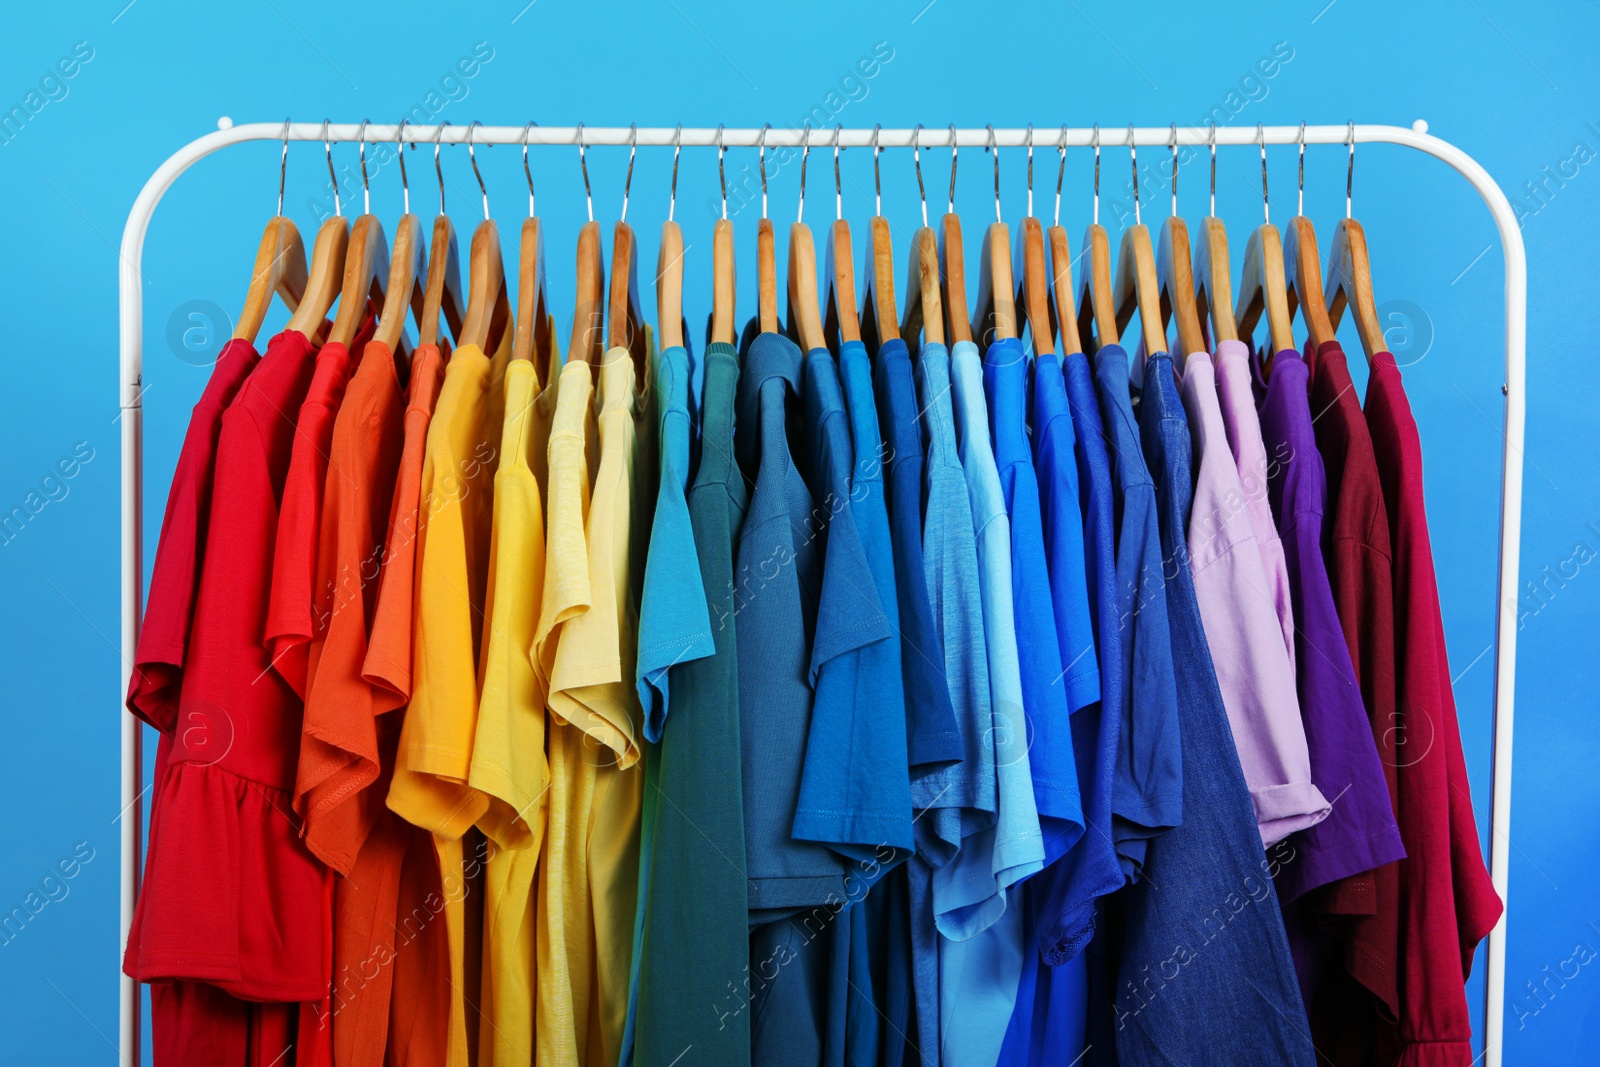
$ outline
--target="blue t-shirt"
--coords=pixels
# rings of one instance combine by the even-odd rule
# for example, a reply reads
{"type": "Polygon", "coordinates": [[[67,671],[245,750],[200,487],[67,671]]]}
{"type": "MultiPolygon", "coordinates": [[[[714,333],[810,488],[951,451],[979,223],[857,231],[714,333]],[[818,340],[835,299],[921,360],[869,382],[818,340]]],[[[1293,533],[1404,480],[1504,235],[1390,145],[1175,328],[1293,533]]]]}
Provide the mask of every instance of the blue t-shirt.
{"type": "Polygon", "coordinates": [[[1183,824],[1149,843],[1145,877],[1128,891],[1114,1013],[1116,1054],[1121,1067],[1151,1067],[1218,1062],[1309,1067],[1316,1061],[1267,858],[1263,855],[1252,802],[1234,746],[1202,625],[1190,570],[1186,528],[1192,497],[1192,444],[1169,356],[1157,352],[1145,362],[1139,420],[1144,454],[1155,477],[1161,546],[1172,563],[1166,585],[1173,667],[1185,697],[1180,706],[1182,752],[1183,824]]]}
{"type": "Polygon", "coordinates": [[[996,463],[1010,525],[1013,601],[1031,773],[1047,866],[1062,858],[1083,833],[1083,820],[1060,651],[1046,561],[1039,492],[1026,426],[1028,355],[1018,338],[996,340],[989,348],[984,361],[983,376],[996,463]]]}
{"type": "MultiPolygon", "coordinates": [[[[918,424],[920,413],[907,346],[899,338],[886,341],[876,353],[873,375],[888,481],[889,526],[891,531],[902,637],[902,656],[907,702],[908,752],[913,769],[929,771],[964,758],[936,636],[922,556],[922,436],[918,424]]],[[[918,808],[928,807],[939,791],[927,789],[921,773],[913,777],[913,800],[918,808]]],[[[850,396],[855,411],[857,391],[850,396]]]]}
{"type": "Polygon", "coordinates": [[[793,834],[797,838],[823,842],[854,861],[873,861],[848,877],[865,881],[852,900],[912,848],[911,799],[906,753],[905,708],[898,643],[882,603],[893,601],[892,564],[884,569],[888,587],[878,583],[856,521],[851,478],[854,455],[837,369],[827,349],[816,349],[804,358],[805,427],[820,500],[812,512],[810,537],[823,552],[822,584],[810,668],[815,697],[793,834]]]}
{"type": "Polygon", "coordinates": [[[1097,398],[1114,468],[1117,535],[1116,564],[1118,623],[1122,638],[1120,733],[1117,769],[1112,795],[1113,836],[1125,875],[1138,878],[1150,840],[1182,823],[1183,764],[1178,722],[1178,692],[1175,676],[1165,588],[1167,567],[1163,558],[1154,487],[1139,442],[1138,426],[1131,404],[1128,358],[1121,346],[1107,344],[1094,357],[1097,398]]]}
{"type": "MultiPolygon", "coordinates": [[[[783,335],[762,333],[748,343],[739,380],[735,442],[741,469],[754,487],[737,543],[733,605],[736,622],[748,891],[752,926],[843,900],[849,861],[819,843],[795,839],[792,834],[813,709],[812,637],[816,630],[822,573],[821,544],[811,536],[814,494],[797,461],[806,456],[800,350],[783,335]]],[[[861,631],[866,640],[882,640],[890,631],[881,615],[861,631]]]]}

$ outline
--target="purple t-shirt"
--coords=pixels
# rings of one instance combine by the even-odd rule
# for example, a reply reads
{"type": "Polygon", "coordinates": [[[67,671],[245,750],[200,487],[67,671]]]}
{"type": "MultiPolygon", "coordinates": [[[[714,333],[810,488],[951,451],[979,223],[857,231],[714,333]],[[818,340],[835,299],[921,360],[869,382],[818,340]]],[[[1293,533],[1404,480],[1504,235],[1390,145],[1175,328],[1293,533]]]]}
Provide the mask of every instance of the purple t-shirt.
{"type": "Polygon", "coordinates": [[[1180,388],[1196,456],[1193,503],[1187,530],[1191,570],[1205,634],[1235,744],[1250,793],[1263,844],[1269,846],[1327,817],[1330,803],[1312,782],[1310,761],[1295,682],[1238,471],[1227,440],[1211,358],[1201,351],[1185,360],[1180,388]]]}
{"type": "Polygon", "coordinates": [[[1391,862],[1405,856],[1383,772],[1339,621],[1320,544],[1327,482],[1316,444],[1308,397],[1308,369],[1298,351],[1284,350],[1271,359],[1270,378],[1264,380],[1259,362],[1253,368],[1260,399],[1260,429],[1267,451],[1285,458],[1270,472],[1269,497],[1283,545],[1292,596],[1298,657],[1298,691],[1314,781],[1333,806],[1329,817],[1291,838],[1292,856],[1285,856],[1276,879],[1280,898],[1286,903],[1323,884],[1391,862]]]}

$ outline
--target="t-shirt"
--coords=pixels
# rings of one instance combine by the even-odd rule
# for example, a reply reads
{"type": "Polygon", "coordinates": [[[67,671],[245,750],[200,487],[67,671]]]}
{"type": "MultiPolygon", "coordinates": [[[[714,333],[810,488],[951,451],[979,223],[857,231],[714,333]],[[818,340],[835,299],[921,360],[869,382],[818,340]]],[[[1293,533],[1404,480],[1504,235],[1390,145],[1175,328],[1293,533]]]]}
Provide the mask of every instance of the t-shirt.
{"type": "Polygon", "coordinates": [[[486,605],[487,624],[482,644],[482,675],[469,784],[487,797],[489,804],[477,823],[495,846],[486,865],[483,952],[485,970],[479,1045],[483,1057],[497,1064],[531,1059],[534,1042],[532,1006],[535,994],[535,882],[544,830],[543,793],[550,779],[545,753],[546,686],[529,657],[543,593],[545,542],[543,506],[529,457],[546,450],[549,426],[540,420],[538,372],[529,360],[512,360],[505,372],[505,414],[498,445],[486,605]]]}
{"type": "MultiPolygon", "coordinates": [[[[1125,1067],[1224,1062],[1309,1067],[1317,1061],[1306,1028],[1287,943],[1249,797],[1210,660],[1187,559],[1186,522],[1192,502],[1191,443],[1169,356],[1157,352],[1146,359],[1139,408],[1140,439],[1155,485],[1161,548],[1172,563],[1165,585],[1173,669],[1184,698],[1178,705],[1182,751],[1182,824],[1148,843],[1144,876],[1125,893],[1126,910],[1112,1018],[1116,1058],[1125,1067]]],[[[1100,350],[1103,380],[1107,360],[1100,350]]]]}
{"type": "Polygon", "coordinates": [[[1114,497],[1117,530],[1116,573],[1122,660],[1119,666],[1121,701],[1117,773],[1113,787],[1113,836],[1125,875],[1137,879],[1151,840],[1183,823],[1183,745],[1179,728],[1179,696],[1174,671],[1166,582],[1170,572],[1163,554],[1155,487],[1139,443],[1139,431],[1131,403],[1127,353],[1118,345],[1106,345],[1094,355],[1096,394],[1115,476],[1114,497]]]}
{"type": "MultiPolygon", "coordinates": [[[[810,457],[804,446],[801,352],[786,336],[762,333],[749,342],[739,377],[735,445],[741,467],[754,488],[735,552],[735,617],[737,629],[745,831],[752,925],[845,899],[845,874],[852,865],[830,848],[792,836],[812,715],[812,667],[840,648],[813,649],[823,573],[822,543],[813,536],[812,517],[818,495],[801,471],[800,459],[810,457]]],[[[869,630],[880,640],[890,632],[881,616],[869,630]]]]}
{"type": "Polygon", "coordinates": [[[477,668],[486,591],[498,436],[504,412],[503,378],[510,351],[509,332],[492,360],[472,344],[456,350],[450,359],[428,431],[419,493],[422,527],[417,547],[413,638],[412,695],[400,733],[387,806],[409,822],[433,833],[445,905],[443,911],[449,946],[449,1033],[446,1062],[454,1067],[473,1057],[478,1028],[468,1024],[469,1004],[476,1013],[481,973],[468,962],[477,952],[478,933],[471,919],[483,897],[470,880],[482,867],[473,842],[462,838],[488,808],[488,798],[469,783],[478,701],[477,668]]]}
{"type": "MultiPolygon", "coordinates": [[[[892,539],[900,650],[903,664],[909,757],[913,772],[913,803],[919,808],[928,807],[939,794],[927,775],[964,757],[935,632],[922,555],[922,490],[923,446],[918,421],[921,416],[907,345],[897,338],[883,343],[874,356],[872,389],[858,371],[853,342],[841,346],[841,359],[855,433],[858,475],[887,466],[888,526],[892,539]],[[868,399],[875,393],[878,418],[873,418],[868,399]]],[[[882,489],[875,485],[871,491],[881,497],[882,489]]]]}
{"type": "Polygon", "coordinates": [[[1472,1062],[1470,1016],[1463,989],[1476,946],[1498,920],[1504,908],[1483,865],[1455,709],[1425,512],[1421,447],[1416,425],[1392,354],[1380,351],[1375,355],[1364,406],[1391,526],[1395,607],[1397,705],[1404,753],[1397,769],[1401,826],[1407,857],[1401,864],[1401,943],[1395,955],[1401,965],[1401,1010],[1393,1048],[1402,1059],[1431,1057],[1438,1063],[1466,1064],[1472,1062]]]}
{"type": "Polygon", "coordinates": [[[974,522],[993,715],[991,729],[997,777],[997,824],[966,839],[954,860],[934,872],[935,901],[941,901],[935,916],[941,934],[941,1054],[947,1063],[993,1062],[998,1056],[1013,1008],[1024,954],[1021,900],[1008,908],[1007,889],[1043,868],[1045,849],[1034,798],[1013,597],[1010,521],[989,432],[982,366],[976,345],[962,340],[951,351],[953,402],[958,442],[974,522]]]}
{"type": "MultiPolygon", "coordinates": [[[[649,852],[670,859],[652,867],[640,945],[635,1063],[666,1064],[692,1046],[697,1062],[738,1067],[750,1063],[750,988],[727,975],[742,975],[750,962],[747,915],[733,548],[747,502],[746,484],[734,460],[734,405],[739,375],[738,353],[732,345],[713,343],[705,351],[698,462],[686,500],[698,577],[716,647],[712,655],[672,664],[660,693],[673,697],[671,716],[663,715],[657,761],[655,818],[645,829],[655,835],[649,852]]],[[[688,475],[684,454],[691,428],[680,417],[685,394],[684,363],[666,350],[656,382],[662,438],[662,485],[656,513],[657,531],[675,515],[667,499],[688,475]]],[[[660,558],[653,533],[642,612],[654,611],[652,568],[660,558]]],[[[683,567],[682,555],[665,561],[683,567]]]]}
{"type": "MultiPolygon", "coordinates": [[[[894,567],[886,536],[871,562],[855,517],[854,454],[838,372],[828,349],[814,349],[803,360],[804,432],[820,501],[810,516],[808,534],[824,557],[809,675],[815,690],[792,836],[825,843],[851,860],[899,859],[912,848],[911,799],[906,750],[906,701],[893,616],[884,608],[895,604],[894,567]]],[[[882,870],[859,874],[870,885],[882,870]]]]}
{"type": "Polygon", "coordinates": [[[1318,886],[1399,859],[1404,853],[1369,722],[1353,672],[1322,555],[1325,484],[1309,406],[1306,365],[1297,351],[1285,350],[1271,360],[1271,377],[1260,385],[1261,430],[1266,448],[1286,459],[1270,472],[1269,495],[1288,563],[1296,627],[1298,693],[1311,760],[1312,778],[1325,797],[1338,798],[1327,818],[1299,832],[1291,842],[1294,856],[1286,859],[1276,877],[1280,897],[1288,903],[1318,886]]]}
{"type": "Polygon", "coordinates": [[[640,551],[635,547],[632,484],[646,420],[645,383],[637,383],[631,351],[619,346],[604,354],[598,390],[591,393],[591,368],[577,360],[563,367],[549,450],[549,522],[544,601],[535,645],[560,622],[553,653],[546,638],[541,654],[550,667],[548,828],[539,879],[538,1013],[535,1030],[539,1061],[560,1064],[619,1060],[626,1021],[638,884],[639,824],[643,783],[635,674],[640,551]]]}
{"type": "Polygon", "coordinates": [[[209,520],[217,446],[223,414],[260,359],[250,341],[232,338],[223,348],[199,400],[195,403],[170,485],[135,654],[126,703],[129,710],[154,727],[168,734],[174,730],[196,595],[203,564],[206,530],[209,520]]]}
{"type": "Polygon", "coordinates": [[[1188,547],[1195,588],[1208,645],[1239,758],[1250,790],[1263,843],[1267,847],[1328,816],[1329,802],[1311,781],[1310,763],[1291,664],[1283,642],[1259,548],[1246,508],[1246,497],[1226,435],[1211,358],[1204,352],[1190,354],[1184,364],[1181,391],[1197,456],[1193,509],[1188,525],[1188,547]]]}
{"type": "Polygon", "coordinates": [[[295,438],[281,502],[273,554],[272,583],[264,638],[276,669],[303,700],[306,692],[309,642],[320,633],[317,605],[323,598],[317,586],[317,567],[321,529],[321,511],[336,416],[352,370],[376,324],[369,316],[349,347],[335,341],[323,345],[317,352],[312,381],[295,421],[295,438]]]}
{"type": "Polygon", "coordinates": [[[1248,345],[1236,340],[1217,341],[1214,364],[1217,393],[1229,447],[1238,469],[1245,509],[1261,555],[1270,594],[1292,670],[1296,660],[1293,607],[1283,547],[1269,501],[1268,484],[1271,476],[1288,457],[1280,454],[1269,456],[1262,438],[1256,407],[1248,345]]]}
{"type": "Polygon", "coordinates": [[[221,418],[203,564],[198,585],[173,739],[152,807],[160,812],[159,833],[153,831],[123,965],[137,980],[188,979],[210,982],[235,997],[266,1001],[316,1001],[328,990],[330,873],[305,849],[291,803],[302,706],[292,689],[274,672],[260,639],[266,615],[277,507],[292,449],[296,413],[309,385],[314,365],[312,345],[300,334],[287,331],[276,336],[221,418]]]}
{"type": "MultiPolygon", "coordinates": [[[[1386,778],[1392,808],[1398,807],[1394,621],[1390,527],[1372,442],[1341,346],[1332,340],[1308,355],[1311,406],[1318,449],[1328,477],[1328,512],[1323,533],[1323,551],[1338,614],[1386,778]]],[[[1376,1040],[1399,1014],[1400,865],[1393,863],[1339,880],[1307,895],[1286,911],[1285,919],[1304,988],[1307,969],[1315,969],[1317,982],[1306,999],[1316,1046],[1333,1064],[1372,1063],[1376,1040]]]]}

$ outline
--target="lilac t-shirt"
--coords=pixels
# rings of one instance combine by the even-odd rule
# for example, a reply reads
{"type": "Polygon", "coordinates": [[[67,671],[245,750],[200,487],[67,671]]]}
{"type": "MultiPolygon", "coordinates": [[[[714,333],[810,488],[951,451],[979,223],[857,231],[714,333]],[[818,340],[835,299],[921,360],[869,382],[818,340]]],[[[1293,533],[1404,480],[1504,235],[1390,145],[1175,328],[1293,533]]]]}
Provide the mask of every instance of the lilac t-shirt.
{"type": "Polygon", "coordinates": [[[1395,861],[1405,855],[1376,746],[1339,621],[1321,547],[1326,490],[1325,472],[1316,446],[1308,396],[1308,368],[1297,351],[1285,350],[1272,357],[1269,380],[1258,381],[1261,392],[1260,425],[1265,447],[1288,458],[1273,470],[1269,483],[1270,501],[1283,544],[1293,598],[1299,669],[1297,682],[1314,783],[1334,804],[1329,817],[1292,838],[1293,854],[1283,861],[1276,878],[1280,898],[1285,904],[1321,885],[1395,861]]]}
{"type": "Polygon", "coordinates": [[[1331,805],[1314,783],[1294,678],[1238,470],[1228,443],[1211,358],[1203,352],[1190,355],[1184,363],[1180,388],[1196,457],[1193,503],[1186,533],[1195,590],[1216,676],[1264,845],[1271,845],[1327,817],[1331,805]]]}
{"type": "Polygon", "coordinates": [[[1270,457],[1264,444],[1253,393],[1249,347],[1241,341],[1223,340],[1216,345],[1215,370],[1218,397],[1229,446],[1239,474],[1247,514],[1259,548],[1272,601],[1293,672],[1296,666],[1293,610],[1285,557],[1268,498],[1268,485],[1272,471],[1287,461],[1287,455],[1275,454],[1270,457]]]}

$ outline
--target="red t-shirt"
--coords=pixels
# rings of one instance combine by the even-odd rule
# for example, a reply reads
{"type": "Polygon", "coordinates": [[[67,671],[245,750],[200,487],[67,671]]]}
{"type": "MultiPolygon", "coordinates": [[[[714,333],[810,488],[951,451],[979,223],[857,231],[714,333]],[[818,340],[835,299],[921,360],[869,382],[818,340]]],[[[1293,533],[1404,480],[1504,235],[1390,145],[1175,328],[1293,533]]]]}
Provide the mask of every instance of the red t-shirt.
{"type": "Polygon", "coordinates": [[[309,386],[314,364],[311,343],[296,332],[276,336],[224,415],[217,447],[211,511],[179,706],[179,724],[156,798],[162,826],[151,834],[144,885],[138,900],[124,967],[131,976],[144,981],[172,978],[207,981],[244,1000],[317,1001],[327,988],[330,966],[323,920],[330,874],[303,846],[291,804],[301,719],[301,702],[271,666],[262,643],[278,505],[294,437],[294,418],[309,386]]]}
{"type": "MultiPolygon", "coordinates": [[[[1323,550],[1341,625],[1383,768],[1390,799],[1398,821],[1394,616],[1390,525],[1371,437],[1342,347],[1332,340],[1314,352],[1307,344],[1311,406],[1318,449],[1327,474],[1329,507],[1323,550]]],[[[1335,882],[1309,894],[1296,914],[1285,913],[1292,937],[1301,932],[1330,940],[1310,1011],[1314,1044],[1326,1060],[1340,1067],[1371,1064],[1377,1035],[1389,1032],[1399,1011],[1400,935],[1400,869],[1398,861],[1335,882]]]]}
{"type": "Polygon", "coordinates": [[[1504,910],[1484,865],[1475,825],[1446,652],[1437,586],[1425,515],[1421,448],[1417,428],[1392,354],[1380,351],[1374,358],[1364,407],[1391,526],[1397,695],[1397,772],[1399,825],[1408,857],[1400,863],[1400,1011],[1393,1052],[1400,1067],[1468,1067],[1472,1063],[1470,1019],[1463,986],[1476,948],[1504,910]]]}
{"type": "Polygon", "coordinates": [[[308,644],[316,632],[313,608],[321,509],[335,419],[346,390],[353,360],[375,330],[375,319],[365,319],[350,347],[332,341],[317,352],[312,380],[295,422],[295,436],[281,501],[271,569],[271,587],[263,638],[275,668],[303,700],[306,693],[308,644]]]}

